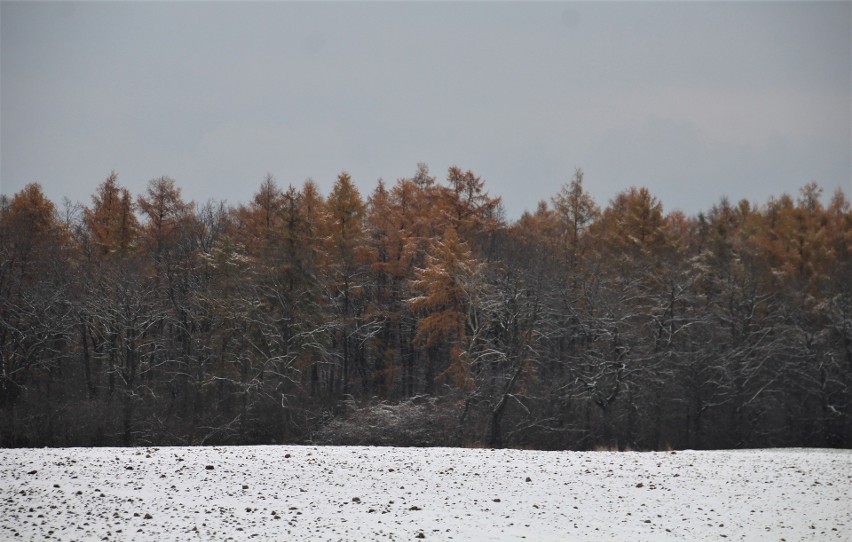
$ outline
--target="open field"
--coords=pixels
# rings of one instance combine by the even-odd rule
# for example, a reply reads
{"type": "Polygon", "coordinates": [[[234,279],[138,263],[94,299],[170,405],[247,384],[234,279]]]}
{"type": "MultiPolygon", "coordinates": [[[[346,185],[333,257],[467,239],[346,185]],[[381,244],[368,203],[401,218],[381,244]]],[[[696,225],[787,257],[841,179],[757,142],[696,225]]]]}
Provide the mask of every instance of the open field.
{"type": "Polygon", "coordinates": [[[265,446],[260,447],[0,449],[0,540],[430,540],[799,540],[852,540],[852,451],[802,449],[641,453],[589,452],[552,452],[477,449],[265,446]]]}

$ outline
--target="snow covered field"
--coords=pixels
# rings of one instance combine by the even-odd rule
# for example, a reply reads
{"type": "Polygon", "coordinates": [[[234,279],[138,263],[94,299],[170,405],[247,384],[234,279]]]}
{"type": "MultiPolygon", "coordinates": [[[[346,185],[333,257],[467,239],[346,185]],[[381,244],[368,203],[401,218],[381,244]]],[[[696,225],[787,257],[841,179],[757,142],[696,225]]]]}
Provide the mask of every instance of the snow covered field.
{"type": "Polygon", "coordinates": [[[852,451],[798,449],[708,452],[684,451],[663,453],[547,452],[513,450],[267,446],[263,447],[0,449],[0,540],[399,540],[776,540],[852,540],[852,451]]]}

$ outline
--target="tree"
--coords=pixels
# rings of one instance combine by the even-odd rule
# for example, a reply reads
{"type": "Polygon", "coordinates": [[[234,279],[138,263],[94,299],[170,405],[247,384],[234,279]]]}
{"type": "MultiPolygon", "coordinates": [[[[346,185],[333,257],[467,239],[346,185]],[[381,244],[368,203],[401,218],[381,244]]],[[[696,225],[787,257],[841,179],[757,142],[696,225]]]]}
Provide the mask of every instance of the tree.
{"type": "Polygon", "coordinates": [[[369,296],[371,300],[366,309],[366,314],[380,323],[381,328],[371,342],[375,362],[372,372],[373,387],[383,396],[387,395],[390,384],[401,366],[399,356],[401,350],[400,323],[402,306],[400,289],[401,281],[405,276],[405,270],[402,264],[404,241],[404,228],[400,225],[398,216],[383,182],[379,180],[376,188],[368,201],[365,225],[369,259],[372,273],[369,296]]]}
{"type": "MultiPolygon", "coordinates": [[[[8,409],[11,439],[6,444],[16,443],[17,404],[23,399],[32,407],[31,413],[43,415],[33,427],[33,433],[44,431],[51,433],[55,428],[53,410],[44,396],[50,398],[61,369],[60,360],[64,359],[73,325],[68,284],[70,280],[69,255],[66,248],[69,238],[68,232],[58,219],[54,204],[46,198],[39,183],[30,183],[19,192],[0,211],[0,406],[8,409]]],[[[18,445],[27,445],[26,439],[19,439],[18,445]]]]}
{"type": "Polygon", "coordinates": [[[458,232],[459,237],[477,251],[487,250],[490,237],[501,225],[501,201],[499,197],[491,198],[485,190],[485,182],[470,170],[462,171],[458,166],[451,166],[448,170],[447,178],[448,186],[439,192],[440,197],[438,201],[442,207],[442,211],[449,225],[458,232]]]}
{"type": "Polygon", "coordinates": [[[41,186],[36,183],[31,183],[14,195],[7,208],[2,211],[2,218],[3,264],[0,279],[0,284],[10,285],[10,279],[23,280],[32,280],[54,263],[57,253],[67,239],[67,234],[58,220],[55,205],[44,196],[41,186]]]}
{"type": "Polygon", "coordinates": [[[92,208],[84,209],[84,221],[90,232],[94,241],[104,256],[115,253],[125,253],[134,247],[139,230],[139,224],[136,218],[134,205],[129,191],[125,188],[118,186],[118,175],[113,171],[110,175],[98,188],[96,193],[92,195],[92,208]]]}
{"type": "Polygon", "coordinates": [[[399,179],[389,191],[380,182],[370,200],[365,224],[368,237],[369,257],[373,274],[373,304],[368,307],[370,316],[382,324],[373,342],[376,374],[374,380],[379,388],[389,388],[393,380],[397,384],[392,393],[410,397],[414,395],[418,386],[417,375],[421,368],[422,351],[414,342],[418,321],[407,300],[414,296],[410,286],[415,277],[416,269],[424,267],[430,244],[440,236],[446,226],[443,213],[439,212],[441,188],[434,186],[435,178],[430,176],[426,164],[419,163],[414,177],[399,179]]]}
{"type": "Polygon", "coordinates": [[[435,380],[447,379],[457,387],[464,389],[474,386],[473,375],[471,371],[471,354],[480,331],[478,303],[481,291],[484,264],[478,262],[465,242],[461,241],[453,228],[448,226],[441,240],[433,240],[425,267],[416,269],[416,279],[411,282],[412,291],[421,294],[408,300],[411,308],[422,315],[417,325],[415,344],[426,350],[426,393],[432,393],[435,380]]]}
{"type": "Polygon", "coordinates": [[[600,210],[590,195],[583,190],[583,182],[584,174],[582,170],[577,168],[570,185],[563,185],[559,193],[552,198],[555,213],[560,222],[563,254],[568,268],[573,268],[579,257],[583,255],[585,249],[581,244],[581,240],[591,224],[600,216],[600,210]]]}
{"type": "MultiPolygon", "coordinates": [[[[339,175],[327,200],[326,205],[329,233],[328,242],[329,246],[328,283],[331,303],[337,316],[338,330],[335,335],[337,344],[341,346],[341,358],[340,389],[344,395],[349,393],[350,378],[354,363],[358,363],[358,370],[363,370],[363,353],[355,336],[361,311],[361,299],[362,287],[361,282],[363,270],[363,253],[362,249],[363,235],[362,223],[366,207],[348,173],[344,172],[339,175]]],[[[332,376],[332,385],[336,385],[332,376]]]]}
{"type": "Polygon", "coordinates": [[[644,187],[638,188],[632,186],[629,190],[619,193],[603,212],[599,227],[599,235],[602,235],[607,246],[631,256],[642,254],[651,255],[655,249],[667,243],[667,230],[661,202],[644,187]]]}
{"type": "Polygon", "coordinates": [[[181,192],[174,180],[168,177],[162,177],[149,181],[146,196],[139,196],[137,203],[140,209],[147,219],[144,229],[148,252],[152,255],[158,275],[172,271],[169,266],[174,266],[180,255],[181,241],[187,240],[186,228],[191,226],[191,212],[194,207],[194,202],[185,203],[181,197],[181,192]]]}
{"type": "Polygon", "coordinates": [[[236,230],[238,240],[248,251],[252,255],[265,264],[269,264],[279,257],[278,252],[281,233],[281,215],[284,202],[284,196],[271,174],[267,174],[266,178],[261,184],[252,201],[248,206],[240,206],[235,210],[236,230]]]}

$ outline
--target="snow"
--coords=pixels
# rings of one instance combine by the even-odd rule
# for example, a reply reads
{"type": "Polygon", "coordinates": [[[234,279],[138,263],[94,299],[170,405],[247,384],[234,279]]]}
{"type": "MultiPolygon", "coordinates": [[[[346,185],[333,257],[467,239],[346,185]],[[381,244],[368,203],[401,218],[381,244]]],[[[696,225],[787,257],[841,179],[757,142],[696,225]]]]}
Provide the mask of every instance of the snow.
{"type": "Polygon", "coordinates": [[[852,451],[797,449],[735,451],[617,452],[553,452],[483,449],[263,446],[257,447],[0,449],[0,540],[417,540],[731,540],[852,540],[852,451]]]}

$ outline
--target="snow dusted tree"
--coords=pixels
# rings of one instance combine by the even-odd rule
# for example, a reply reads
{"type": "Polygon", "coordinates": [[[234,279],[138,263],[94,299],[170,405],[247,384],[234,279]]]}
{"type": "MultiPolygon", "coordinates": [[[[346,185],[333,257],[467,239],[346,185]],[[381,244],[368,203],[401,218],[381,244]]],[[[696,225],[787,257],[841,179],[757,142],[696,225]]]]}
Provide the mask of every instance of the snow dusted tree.
{"type": "Polygon", "coordinates": [[[378,184],[365,203],[349,175],[342,172],[327,199],[313,182],[281,190],[269,174],[246,205],[233,208],[212,202],[199,208],[183,200],[177,184],[168,177],[155,178],[134,202],[113,173],[95,189],[91,205],[78,217],[67,203],[64,219],[35,183],[0,201],[0,441],[1,445],[267,443],[349,435],[359,442],[446,444],[457,443],[560,448],[639,448],[798,445],[849,446],[852,441],[852,291],[852,211],[842,191],[824,204],[819,184],[805,184],[797,198],[782,195],[763,205],[722,200],[705,214],[664,213],[662,203],[645,188],[625,189],[601,211],[586,191],[581,169],[552,199],[507,225],[498,198],[489,196],[481,177],[454,166],[443,184],[421,163],[411,178],[378,184]],[[459,430],[431,439],[427,432],[459,422],[459,430]],[[387,424],[371,433],[357,424],[387,424]]]}
{"type": "Polygon", "coordinates": [[[39,183],[30,183],[13,196],[8,205],[0,210],[0,406],[8,409],[6,418],[7,444],[27,445],[27,438],[16,440],[16,435],[43,436],[59,429],[54,423],[52,395],[66,358],[74,323],[69,297],[70,265],[68,246],[70,238],[65,227],[58,219],[54,204],[46,198],[39,183]],[[33,424],[18,425],[16,408],[24,400],[33,410],[33,424]]]}
{"type": "Polygon", "coordinates": [[[335,344],[339,346],[341,364],[338,383],[333,372],[329,382],[333,392],[349,393],[353,370],[359,371],[359,375],[363,380],[364,372],[363,344],[357,336],[364,330],[360,328],[363,309],[363,281],[365,277],[363,238],[363,222],[366,206],[348,173],[343,172],[338,177],[326,202],[326,210],[328,218],[328,261],[326,267],[327,288],[331,306],[335,316],[336,328],[333,339],[335,344]]]}
{"type": "Polygon", "coordinates": [[[432,240],[425,267],[417,269],[410,288],[419,295],[410,299],[409,304],[413,310],[421,315],[418,325],[414,343],[425,350],[425,393],[433,393],[435,381],[447,381],[460,388],[465,389],[474,386],[472,365],[475,361],[474,351],[483,330],[480,321],[479,302],[482,294],[484,265],[476,260],[467,244],[460,240],[454,228],[448,226],[442,239],[432,240]]]}

